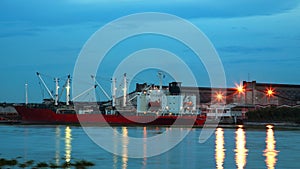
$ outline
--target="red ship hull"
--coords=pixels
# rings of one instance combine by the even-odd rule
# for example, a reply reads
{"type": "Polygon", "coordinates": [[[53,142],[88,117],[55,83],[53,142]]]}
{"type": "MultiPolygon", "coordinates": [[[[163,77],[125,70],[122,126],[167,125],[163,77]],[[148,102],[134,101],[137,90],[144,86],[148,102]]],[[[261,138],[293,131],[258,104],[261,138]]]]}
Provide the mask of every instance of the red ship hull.
{"type": "Polygon", "coordinates": [[[206,118],[205,116],[197,115],[189,115],[181,116],[171,115],[159,116],[129,115],[124,117],[123,115],[115,115],[93,114],[58,114],[50,109],[44,108],[31,108],[24,106],[15,106],[15,108],[22,118],[21,122],[25,124],[90,124],[103,125],[107,124],[114,125],[176,125],[203,126],[205,122],[206,118]]]}

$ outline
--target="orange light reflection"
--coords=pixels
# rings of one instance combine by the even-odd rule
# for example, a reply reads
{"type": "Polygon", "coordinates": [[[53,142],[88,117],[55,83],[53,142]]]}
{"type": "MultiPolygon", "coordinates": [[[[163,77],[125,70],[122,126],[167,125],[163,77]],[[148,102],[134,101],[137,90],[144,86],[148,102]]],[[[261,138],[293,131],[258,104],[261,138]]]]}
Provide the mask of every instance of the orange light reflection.
{"type": "Polygon", "coordinates": [[[276,143],[274,135],[273,127],[272,125],[268,125],[267,128],[266,143],[266,149],[264,151],[264,156],[266,157],[265,161],[268,168],[269,169],[274,169],[276,164],[277,160],[276,156],[278,155],[278,151],[274,148],[276,148],[276,143]]]}
{"type": "Polygon", "coordinates": [[[236,164],[238,169],[243,169],[245,166],[247,162],[248,149],[247,151],[246,146],[246,139],[245,132],[243,128],[243,126],[239,126],[239,127],[235,133],[236,133],[236,141],[235,158],[236,164]]]}
{"type": "Polygon", "coordinates": [[[143,162],[143,167],[141,168],[146,168],[147,166],[147,127],[144,127],[143,130],[143,140],[144,138],[143,143],[143,148],[144,156],[143,161],[142,164],[143,162]]]}
{"type": "Polygon", "coordinates": [[[225,152],[226,150],[224,148],[224,132],[222,128],[217,128],[215,133],[216,137],[215,146],[215,152],[216,168],[219,169],[223,169],[223,165],[225,157],[225,152]]]}

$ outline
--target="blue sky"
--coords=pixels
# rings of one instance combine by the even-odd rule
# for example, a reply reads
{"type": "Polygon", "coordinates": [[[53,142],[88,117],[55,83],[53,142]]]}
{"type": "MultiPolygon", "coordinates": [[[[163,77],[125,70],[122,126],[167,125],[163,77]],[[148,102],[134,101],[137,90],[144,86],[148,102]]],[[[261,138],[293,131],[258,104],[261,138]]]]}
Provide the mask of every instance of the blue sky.
{"type": "MultiPolygon", "coordinates": [[[[123,16],[140,12],[161,12],[176,15],[191,22],[204,32],[214,45],[223,63],[228,85],[233,87],[235,82],[249,79],[264,82],[300,84],[300,73],[299,69],[300,61],[300,11],[299,0],[267,0],[263,1],[257,0],[230,0],[226,1],[208,0],[166,0],[162,1],[156,0],[149,1],[137,0],[25,0],[0,0],[0,51],[1,57],[0,68],[2,80],[0,86],[0,102],[24,102],[24,84],[29,83],[29,102],[39,102],[42,98],[40,87],[35,72],[37,71],[55,77],[60,77],[72,73],[76,59],[82,47],[92,34],[108,22],[123,16]]],[[[209,85],[204,72],[200,85],[205,86],[209,85]]],[[[191,66],[203,71],[202,67],[191,63],[191,66]]],[[[53,87],[52,79],[48,78],[49,87],[53,87]]],[[[119,53],[126,53],[125,49],[120,48],[119,53]]],[[[181,52],[185,52],[185,48],[180,48],[181,52]]],[[[102,86],[109,86],[108,82],[102,86]]],[[[149,47],[152,43],[144,45],[149,47]]]]}

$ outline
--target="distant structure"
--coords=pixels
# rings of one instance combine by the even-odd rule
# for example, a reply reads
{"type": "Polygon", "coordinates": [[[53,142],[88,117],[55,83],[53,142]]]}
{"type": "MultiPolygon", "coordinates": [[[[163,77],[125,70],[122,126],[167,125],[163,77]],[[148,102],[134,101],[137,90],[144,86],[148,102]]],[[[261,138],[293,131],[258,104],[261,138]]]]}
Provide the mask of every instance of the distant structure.
{"type": "MultiPolygon", "coordinates": [[[[236,87],[230,88],[221,88],[199,87],[191,87],[181,86],[181,83],[179,83],[179,87],[171,90],[172,94],[191,95],[197,96],[197,107],[199,108],[209,106],[212,104],[234,104],[238,106],[244,107],[271,106],[300,106],[300,85],[284,84],[262,83],[258,83],[255,81],[250,82],[244,81],[240,84],[236,84],[236,87]]],[[[147,88],[148,85],[145,83],[143,84],[136,84],[136,92],[141,91],[142,88],[147,88]]],[[[173,85],[179,82],[173,82],[166,86],[162,86],[163,89],[169,89],[173,85]]],[[[150,87],[154,87],[158,88],[159,87],[153,85],[150,87]]]]}
{"type": "Polygon", "coordinates": [[[258,83],[255,81],[249,82],[243,81],[243,85],[245,89],[245,93],[242,104],[263,105],[272,105],[281,106],[285,105],[290,106],[300,105],[300,85],[282,84],[262,83],[258,83]]]}

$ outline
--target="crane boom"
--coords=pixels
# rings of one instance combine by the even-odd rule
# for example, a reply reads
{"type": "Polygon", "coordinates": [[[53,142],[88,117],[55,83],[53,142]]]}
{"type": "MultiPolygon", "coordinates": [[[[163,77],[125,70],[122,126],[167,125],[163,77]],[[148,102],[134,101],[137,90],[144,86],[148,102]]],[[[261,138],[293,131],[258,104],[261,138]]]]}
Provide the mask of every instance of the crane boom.
{"type": "Polygon", "coordinates": [[[87,93],[97,87],[97,85],[94,85],[94,86],[84,91],[78,95],[72,98],[72,101],[74,101],[78,98],[85,94],[86,93],[87,93]]]}
{"type": "Polygon", "coordinates": [[[91,78],[92,76],[92,80],[93,78],[95,82],[100,89],[109,100],[111,100],[111,98],[103,88],[96,79],[96,77],[92,75],[91,78]]]}
{"type": "Polygon", "coordinates": [[[37,72],[37,75],[40,80],[41,81],[43,85],[46,89],[49,95],[53,100],[54,98],[51,92],[42,78],[39,72],[37,72]]]}

